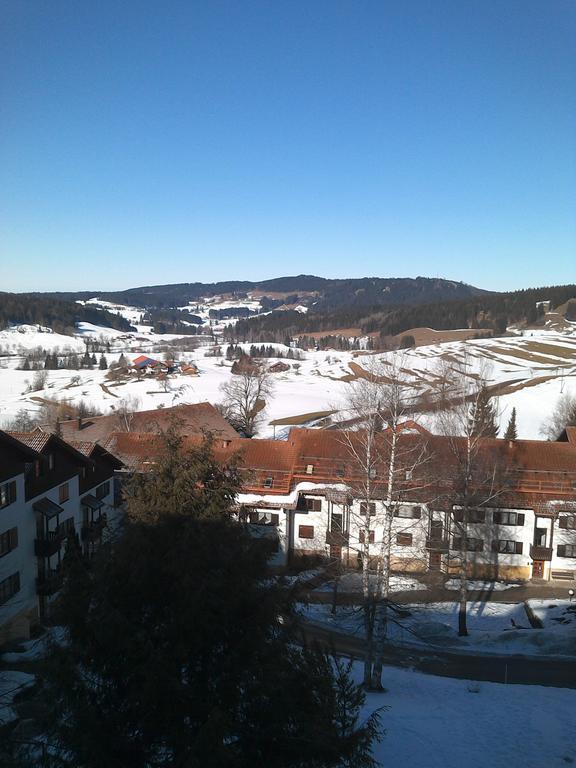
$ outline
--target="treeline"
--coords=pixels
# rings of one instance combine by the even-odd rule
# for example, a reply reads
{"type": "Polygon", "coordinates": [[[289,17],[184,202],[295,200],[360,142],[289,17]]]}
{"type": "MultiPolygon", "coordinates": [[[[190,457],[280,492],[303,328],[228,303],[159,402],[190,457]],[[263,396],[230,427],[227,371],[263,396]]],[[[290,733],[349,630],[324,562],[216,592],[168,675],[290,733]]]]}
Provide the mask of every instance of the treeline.
{"type": "Polygon", "coordinates": [[[170,334],[195,335],[201,331],[198,326],[203,324],[202,318],[185,310],[173,309],[149,309],[141,315],[141,323],[147,325],[153,326],[155,333],[162,334],[170,334]]]}
{"type": "Polygon", "coordinates": [[[51,328],[54,332],[67,335],[74,334],[77,322],[84,322],[107,327],[122,331],[132,331],[132,327],[126,319],[118,315],[89,306],[84,306],[68,301],[63,301],[51,298],[47,298],[37,294],[24,294],[0,293],[0,330],[18,324],[38,325],[51,328]]]}
{"type": "Polygon", "coordinates": [[[65,369],[69,370],[92,369],[97,366],[101,370],[108,370],[108,361],[103,353],[98,360],[95,354],[87,351],[82,355],[74,353],[59,354],[55,352],[49,352],[44,354],[43,359],[38,359],[38,357],[32,354],[26,356],[19,369],[24,371],[33,370],[56,370],[65,369]]]}
{"type": "Polygon", "coordinates": [[[441,302],[421,305],[403,305],[384,308],[380,306],[364,307],[347,307],[343,310],[326,312],[315,309],[306,314],[289,311],[239,321],[235,326],[226,330],[228,340],[261,343],[279,342],[288,343],[293,338],[323,331],[332,331],[342,328],[358,328],[360,335],[377,332],[381,344],[386,345],[388,337],[404,333],[412,328],[429,327],[438,330],[451,330],[465,328],[491,330],[494,334],[503,333],[509,325],[517,323],[535,324],[543,319],[543,309],[536,306],[537,302],[549,300],[554,308],[576,296],[576,285],[570,285],[537,288],[499,294],[485,294],[466,301],[441,302]]]}
{"type": "Polygon", "coordinates": [[[285,351],[271,346],[262,345],[258,346],[252,345],[249,349],[248,356],[241,346],[229,345],[226,350],[225,355],[228,360],[238,360],[247,356],[254,359],[267,358],[274,358],[296,360],[301,360],[304,356],[300,349],[290,348],[285,351]]]}

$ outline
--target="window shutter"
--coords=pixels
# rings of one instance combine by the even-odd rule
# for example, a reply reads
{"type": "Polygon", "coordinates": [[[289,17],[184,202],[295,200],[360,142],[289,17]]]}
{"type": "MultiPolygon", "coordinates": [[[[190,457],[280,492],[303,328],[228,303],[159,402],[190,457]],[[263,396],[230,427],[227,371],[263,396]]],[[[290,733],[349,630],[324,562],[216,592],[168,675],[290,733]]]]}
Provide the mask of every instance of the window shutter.
{"type": "Polygon", "coordinates": [[[412,507],[412,518],[415,519],[420,519],[421,517],[421,507],[417,506],[413,506],[415,507],[412,507]]]}
{"type": "Polygon", "coordinates": [[[19,528],[15,527],[11,529],[10,546],[11,549],[15,549],[18,545],[18,529],[19,528]]]}
{"type": "Polygon", "coordinates": [[[501,524],[501,514],[499,511],[495,511],[493,514],[493,520],[494,524],[501,524]]]}
{"type": "Polygon", "coordinates": [[[16,482],[12,481],[9,486],[9,503],[12,503],[16,501],[16,482]]]}
{"type": "Polygon", "coordinates": [[[314,526],[300,525],[299,528],[299,538],[306,539],[314,539],[314,526]]]}
{"type": "Polygon", "coordinates": [[[557,549],[557,553],[558,557],[566,557],[566,545],[564,544],[562,545],[558,545],[557,549]]]}
{"type": "Polygon", "coordinates": [[[560,516],[559,521],[559,528],[562,529],[567,529],[568,527],[568,518],[565,516],[560,516]]]}
{"type": "Polygon", "coordinates": [[[519,526],[523,526],[524,524],[525,518],[525,514],[523,513],[519,513],[517,516],[517,525],[519,526]]]}
{"type": "Polygon", "coordinates": [[[520,556],[523,552],[523,543],[521,542],[515,542],[515,554],[520,554],[520,556]]]}
{"type": "Polygon", "coordinates": [[[494,540],[492,541],[491,550],[493,552],[499,552],[499,542],[498,540],[494,540]]]}

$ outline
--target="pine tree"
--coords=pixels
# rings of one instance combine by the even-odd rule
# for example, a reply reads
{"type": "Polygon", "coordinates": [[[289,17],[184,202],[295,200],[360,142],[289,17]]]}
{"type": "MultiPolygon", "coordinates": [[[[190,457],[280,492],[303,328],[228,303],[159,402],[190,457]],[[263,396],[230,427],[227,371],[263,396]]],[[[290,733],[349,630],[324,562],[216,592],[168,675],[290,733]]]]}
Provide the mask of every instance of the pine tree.
{"type": "Polygon", "coordinates": [[[101,356],[99,362],[99,369],[102,370],[107,370],[108,366],[107,360],[103,353],[101,356]]]}
{"type": "Polygon", "coordinates": [[[216,463],[208,441],[188,454],[173,431],[165,437],[164,454],[153,470],[128,485],[127,493],[129,522],[122,537],[86,570],[71,550],[60,618],[69,633],[67,647],[53,650],[46,674],[46,693],[50,701],[50,744],[55,746],[61,768],[92,768],[96,766],[191,766],[241,768],[258,764],[289,768],[326,768],[346,765],[373,768],[371,745],[380,733],[378,712],[360,725],[359,716],[365,699],[362,691],[350,680],[349,669],[316,648],[300,650],[294,646],[289,621],[279,623],[278,616],[292,616],[291,594],[277,585],[265,584],[269,547],[232,520],[232,493],[238,490],[237,468],[216,463]]]}
{"type": "Polygon", "coordinates": [[[510,418],[504,435],[504,439],[509,440],[517,440],[516,410],[515,406],[512,410],[510,418]]]}
{"type": "Polygon", "coordinates": [[[471,423],[471,435],[474,437],[496,437],[498,433],[498,428],[495,409],[490,401],[490,395],[486,387],[482,387],[477,396],[470,406],[469,418],[471,423]]]}

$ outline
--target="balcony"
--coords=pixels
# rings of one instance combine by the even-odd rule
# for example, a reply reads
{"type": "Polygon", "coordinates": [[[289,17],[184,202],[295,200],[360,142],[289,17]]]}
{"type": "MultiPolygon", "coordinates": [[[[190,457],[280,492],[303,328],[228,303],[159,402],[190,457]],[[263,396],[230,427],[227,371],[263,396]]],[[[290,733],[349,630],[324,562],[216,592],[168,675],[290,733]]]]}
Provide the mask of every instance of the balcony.
{"type": "Polygon", "coordinates": [[[45,558],[52,556],[58,552],[64,540],[64,533],[59,529],[55,531],[50,531],[45,534],[44,537],[35,539],[34,546],[36,557],[45,558]]]}
{"type": "Polygon", "coordinates": [[[448,552],[449,548],[449,541],[450,540],[436,537],[426,537],[426,549],[433,551],[440,552],[448,552]]]}
{"type": "Polygon", "coordinates": [[[547,547],[538,545],[530,545],[530,557],[534,560],[551,561],[553,553],[553,549],[551,547],[547,547]]]}
{"type": "Polygon", "coordinates": [[[106,525],[106,515],[102,515],[96,520],[92,521],[86,525],[82,526],[81,533],[81,537],[83,541],[92,542],[97,541],[101,538],[103,529],[106,525]]]}
{"type": "Polygon", "coordinates": [[[326,531],[326,543],[330,545],[339,546],[345,546],[348,544],[349,536],[348,532],[338,531],[326,531]]]}
{"type": "Polygon", "coordinates": [[[45,575],[41,576],[36,579],[37,591],[38,595],[43,596],[51,596],[58,592],[62,588],[63,577],[61,571],[48,571],[45,575]]]}

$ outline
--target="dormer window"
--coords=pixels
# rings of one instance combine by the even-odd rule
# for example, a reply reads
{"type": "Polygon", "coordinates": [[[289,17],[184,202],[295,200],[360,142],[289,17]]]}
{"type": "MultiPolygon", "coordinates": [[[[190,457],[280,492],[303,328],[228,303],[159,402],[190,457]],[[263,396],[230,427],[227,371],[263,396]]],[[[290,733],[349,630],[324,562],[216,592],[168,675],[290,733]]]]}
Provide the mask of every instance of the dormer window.
{"type": "Polygon", "coordinates": [[[266,477],[264,481],[263,486],[265,488],[272,488],[273,486],[273,478],[271,477],[266,477]]]}
{"type": "Polygon", "coordinates": [[[371,479],[375,479],[377,476],[377,472],[376,468],[370,468],[369,471],[369,478],[371,479]]]}
{"type": "Polygon", "coordinates": [[[308,464],[306,467],[306,474],[310,475],[313,474],[314,469],[314,465],[312,464],[308,464]]]}

